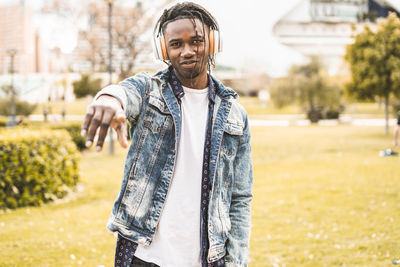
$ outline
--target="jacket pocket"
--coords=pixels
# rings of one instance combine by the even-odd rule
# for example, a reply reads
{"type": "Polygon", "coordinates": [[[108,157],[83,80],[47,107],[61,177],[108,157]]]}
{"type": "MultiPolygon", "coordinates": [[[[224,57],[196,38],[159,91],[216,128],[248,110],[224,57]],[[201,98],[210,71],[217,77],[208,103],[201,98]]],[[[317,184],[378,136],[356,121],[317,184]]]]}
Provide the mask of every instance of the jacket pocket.
{"type": "Polygon", "coordinates": [[[163,99],[162,99],[157,96],[149,94],[148,104],[144,118],[143,125],[148,128],[154,133],[165,132],[170,124],[171,123],[164,123],[168,120],[172,120],[172,116],[166,104],[163,99]]]}
{"type": "Polygon", "coordinates": [[[239,122],[231,120],[229,120],[225,123],[224,127],[224,131],[222,147],[222,153],[230,157],[236,154],[237,149],[239,144],[239,137],[243,135],[243,131],[244,125],[239,122]]]}
{"type": "Polygon", "coordinates": [[[224,132],[230,135],[237,136],[243,135],[243,131],[244,125],[241,123],[237,121],[229,120],[228,118],[228,120],[225,124],[224,128],[224,132]]]}

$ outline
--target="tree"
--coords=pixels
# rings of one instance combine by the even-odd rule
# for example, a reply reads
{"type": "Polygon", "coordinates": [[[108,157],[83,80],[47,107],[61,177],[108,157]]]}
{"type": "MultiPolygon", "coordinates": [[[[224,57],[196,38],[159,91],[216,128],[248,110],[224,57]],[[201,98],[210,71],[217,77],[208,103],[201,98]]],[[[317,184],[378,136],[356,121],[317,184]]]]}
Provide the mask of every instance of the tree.
{"type": "MultiPolygon", "coordinates": [[[[54,14],[69,20],[74,20],[79,31],[77,53],[79,58],[86,60],[90,65],[91,71],[106,71],[108,62],[108,8],[107,1],[96,1],[82,0],[80,5],[74,5],[71,1],[61,0],[46,0],[42,12],[48,14],[54,14]]],[[[137,57],[140,53],[147,52],[151,53],[151,46],[148,39],[144,38],[146,32],[150,30],[152,24],[154,19],[154,10],[150,10],[144,7],[141,1],[134,1],[130,3],[120,0],[114,0],[113,4],[112,15],[113,63],[113,69],[117,71],[121,80],[132,75],[137,57]]],[[[161,1],[157,3],[163,5],[170,1],[161,1]]]]}
{"type": "Polygon", "coordinates": [[[348,46],[345,58],[349,62],[351,71],[351,81],[346,86],[349,93],[358,99],[363,100],[373,100],[377,97],[383,98],[385,106],[385,118],[386,122],[385,129],[385,134],[389,135],[389,111],[390,95],[400,97],[400,21],[395,13],[391,13],[387,18],[381,21],[375,31],[366,26],[363,31],[354,37],[354,43],[348,46]]]}
{"type": "Polygon", "coordinates": [[[292,66],[287,77],[275,81],[272,86],[271,94],[271,98],[275,105],[280,108],[293,103],[297,103],[302,106],[311,122],[316,122],[320,119],[325,118],[337,118],[342,109],[341,100],[341,92],[339,86],[329,81],[326,75],[323,73],[321,64],[317,58],[313,56],[310,63],[303,65],[296,65],[292,66]]]}

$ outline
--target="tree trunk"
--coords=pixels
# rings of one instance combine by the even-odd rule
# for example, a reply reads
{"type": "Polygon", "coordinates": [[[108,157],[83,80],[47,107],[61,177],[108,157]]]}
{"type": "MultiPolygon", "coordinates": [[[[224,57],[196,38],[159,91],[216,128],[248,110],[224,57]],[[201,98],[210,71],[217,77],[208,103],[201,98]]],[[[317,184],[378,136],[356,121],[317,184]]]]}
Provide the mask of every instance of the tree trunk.
{"type": "Polygon", "coordinates": [[[385,135],[389,135],[389,95],[388,93],[385,97],[385,135]]]}

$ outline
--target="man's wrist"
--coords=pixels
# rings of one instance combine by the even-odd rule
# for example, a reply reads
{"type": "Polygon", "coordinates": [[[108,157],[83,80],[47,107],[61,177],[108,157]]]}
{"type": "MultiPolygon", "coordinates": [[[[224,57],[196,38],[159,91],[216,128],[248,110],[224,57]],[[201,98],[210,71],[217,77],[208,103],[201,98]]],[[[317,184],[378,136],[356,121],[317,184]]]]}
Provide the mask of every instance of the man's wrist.
{"type": "Polygon", "coordinates": [[[123,110],[127,110],[126,109],[127,98],[123,87],[119,85],[109,85],[98,92],[94,98],[94,100],[97,100],[100,96],[104,95],[108,95],[117,99],[119,102],[123,110]]]}

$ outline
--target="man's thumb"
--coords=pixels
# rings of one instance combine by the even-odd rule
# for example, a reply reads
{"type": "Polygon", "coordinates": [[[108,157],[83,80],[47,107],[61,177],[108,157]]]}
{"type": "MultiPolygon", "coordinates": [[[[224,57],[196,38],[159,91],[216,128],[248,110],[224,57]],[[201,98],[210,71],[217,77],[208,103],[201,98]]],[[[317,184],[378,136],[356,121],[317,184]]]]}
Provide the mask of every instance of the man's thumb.
{"type": "Polygon", "coordinates": [[[115,119],[119,122],[125,122],[126,120],[125,113],[122,109],[118,109],[115,115],[115,119]]]}

